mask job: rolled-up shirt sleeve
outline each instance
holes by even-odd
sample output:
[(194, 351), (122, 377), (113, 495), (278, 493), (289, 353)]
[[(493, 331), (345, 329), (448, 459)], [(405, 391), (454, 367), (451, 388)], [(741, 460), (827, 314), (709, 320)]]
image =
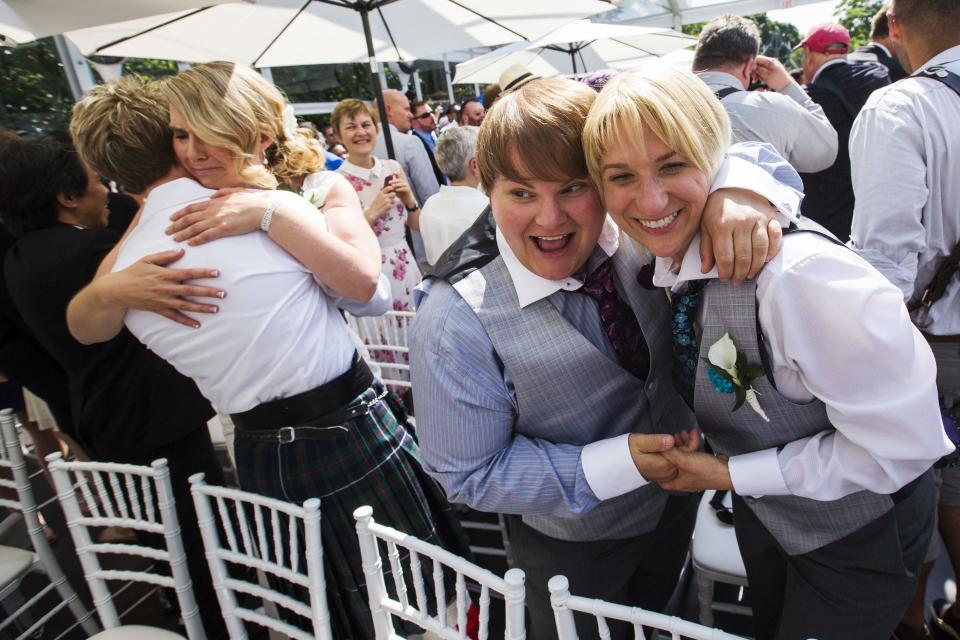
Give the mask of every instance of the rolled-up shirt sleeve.
[[(834, 500), (862, 490), (891, 494), (925, 472), (936, 460), (954, 449), (942, 429), (935, 379), (937, 370), (930, 348), (911, 322), (898, 290), (856, 256), (842, 247), (831, 245), (820, 253), (805, 258), (772, 277), (761, 274), (758, 284), (758, 315), (780, 392), (797, 402), (823, 400), (833, 429), (787, 443), (781, 449), (730, 458), (734, 489), (747, 495), (794, 495), (819, 500)], [(772, 451), (777, 456), (779, 471), (770, 464)]]
[(517, 406), (509, 378), (501, 368), (497, 355), (478, 318), (456, 291), (440, 280), (425, 283), (412, 331), (410, 352), (411, 378), (417, 412), (417, 430), (424, 469), (444, 487), (449, 500), (486, 512), (567, 516), (589, 510), (599, 503), (585, 478), (581, 462), (582, 446), (528, 437), (515, 431)]

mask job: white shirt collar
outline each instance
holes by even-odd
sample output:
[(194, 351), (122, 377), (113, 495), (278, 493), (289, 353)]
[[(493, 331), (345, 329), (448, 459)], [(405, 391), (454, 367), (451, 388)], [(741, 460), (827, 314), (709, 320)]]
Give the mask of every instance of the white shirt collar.
[(371, 168), (367, 168), (356, 165), (350, 162), (349, 159), (345, 159), (343, 164), (349, 171), (351, 173), (367, 180), (371, 177), (380, 177), (384, 171), (384, 163), (378, 158), (374, 157), (374, 166)]
[(744, 88), (740, 80), (731, 74), (721, 71), (699, 71), (695, 74), (705, 83), (710, 86), (721, 86), (734, 88), (743, 90)]
[(823, 71), (827, 68), (834, 65), (839, 64), (846, 64), (849, 62), (843, 58), (835, 58), (824, 63), (817, 71), (814, 75), (810, 82), (810, 83), (814, 83)]
[[(582, 287), (583, 282), (572, 276), (559, 280), (549, 280), (538, 275), (529, 270), (521, 263), (512, 250), (498, 227), (496, 231), (496, 240), (501, 254), (515, 288), (521, 308), (548, 297), (560, 290), (575, 291)], [(619, 247), (619, 228), (607, 214), (597, 244), (607, 256), (612, 256)]]
[(873, 46), (879, 47), (888, 57), (893, 57), (890, 51), (886, 46), (881, 43), (872, 40), (869, 44)]
[(922, 65), (922, 69), (955, 61), (960, 60), (960, 45), (958, 45), (941, 52)]
[[(701, 234), (698, 232), (691, 241), (679, 266), (672, 257), (656, 257), (653, 280), (654, 286), (669, 288), (675, 293), (686, 282), (702, 279), (714, 279), (718, 277), (718, 272), (715, 265), (707, 274), (701, 273), (702, 264), (699, 251)], [(796, 221), (795, 215), (786, 215), (778, 209), (775, 215), (782, 228), (786, 228)]]
[(164, 207), (172, 207), (191, 202), (203, 197), (208, 197), (215, 192), (204, 187), (198, 182), (190, 178), (183, 177), (166, 182), (151, 189), (145, 200), (145, 205), (158, 201), (162, 201)]

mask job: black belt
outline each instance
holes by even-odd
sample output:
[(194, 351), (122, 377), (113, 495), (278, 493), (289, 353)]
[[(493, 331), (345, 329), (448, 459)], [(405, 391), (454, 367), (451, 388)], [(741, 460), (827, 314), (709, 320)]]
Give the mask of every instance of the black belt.
[[(348, 371), (320, 387), (290, 397), (263, 403), (247, 411), (231, 415), (239, 437), (285, 442), (291, 442), (298, 437), (305, 437), (326, 439), (340, 437), (346, 433), (343, 423), (364, 415), (369, 411), (369, 406), (379, 400), (374, 391), (364, 395), (374, 382), (374, 377), (365, 362), (355, 354), (353, 363)], [(361, 395), (370, 396), (364, 399)]]

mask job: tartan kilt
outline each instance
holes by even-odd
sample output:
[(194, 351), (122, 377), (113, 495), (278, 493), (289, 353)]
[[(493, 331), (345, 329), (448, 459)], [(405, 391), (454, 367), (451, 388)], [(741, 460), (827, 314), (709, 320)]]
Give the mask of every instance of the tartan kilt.
[[(321, 533), (328, 605), (334, 637), (340, 640), (369, 640), (374, 636), (353, 513), (356, 507), (371, 505), (376, 521), (442, 547), (455, 554), (470, 559), (469, 545), (452, 510), (441, 489), (421, 468), (419, 450), (412, 432), (405, 427), (406, 413), (392, 392), (371, 407), (368, 414), (345, 423), (348, 433), (342, 438), (323, 440), (302, 439), (286, 444), (245, 440), (238, 430), (235, 447), (237, 473), (241, 489), (299, 504), (313, 496), (321, 499)], [(369, 401), (384, 393), (383, 384), (378, 381), (357, 399)], [(420, 628), (395, 621), (398, 631), (417, 632)], [(385, 560), (386, 583), (391, 593), (393, 581)], [(452, 576), (445, 592), (454, 594)], [(291, 594), (306, 602), (306, 594)], [(425, 585), (430, 589), (432, 582), (427, 580)]]

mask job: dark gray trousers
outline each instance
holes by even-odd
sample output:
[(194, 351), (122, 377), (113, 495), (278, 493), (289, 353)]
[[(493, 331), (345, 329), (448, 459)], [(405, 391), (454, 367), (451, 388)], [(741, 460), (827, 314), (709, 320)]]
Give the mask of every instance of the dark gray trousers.
[(881, 517), (843, 538), (806, 554), (791, 556), (785, 552), (739, 496), (733, 495), (736, 534), (748, 576), (756, 640), (883, 640), (890, 637), (915, 591), (919, 572), (934, 526), (934, 492), (932, 473), (927, 472), (910, 495)]
[[(629, 539), (586, 542), (569, 542), (547, 536), (525, 525), (519, 516), (507, 516), (506, 523), (515, 564), (526, 572), (526, 604), (530, 621), (528, 639), (533, 640), (556, 640), (557, 634), (547, 583), (554, 575), (564, 575), (569, 579), (571, 594), (662, 612), (674, 590), (684, 563), (691, 538), (700, 494), (670, 496), (656, 529), (649, 533)], [(599, 637), (595, 619), (591, 616), (576, 614), (577, 633), (581, 640), (592, 640)], [(627, 639), (629, 626), (608, 620), (612, 640)]]

